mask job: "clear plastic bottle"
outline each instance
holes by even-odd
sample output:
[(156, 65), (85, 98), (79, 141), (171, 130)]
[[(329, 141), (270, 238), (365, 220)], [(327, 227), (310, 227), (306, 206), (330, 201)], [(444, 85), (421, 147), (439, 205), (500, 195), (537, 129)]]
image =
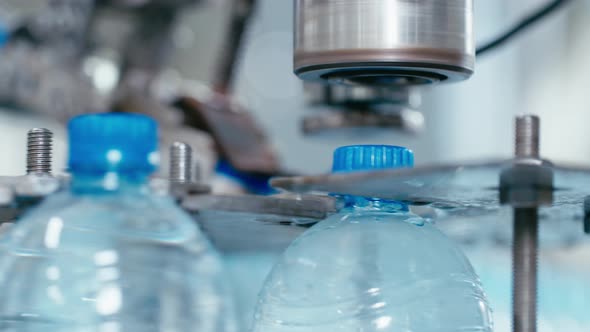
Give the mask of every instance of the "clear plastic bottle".
[[(260, 296), (253, 332), (365, 332), (378, 331), (401, 332), (492, 332), (491, 312), (478, 278), (468, 260), (458, 247), (431, 224), (410, 213), (404, 203), (357, 197), (342, 197), (346, 205), (342, 211), (317, 224), (292, 243), (268, 277)], [(334, 171), (357, 171), (386, 168), (409, 167), (413, 164), (413, 153), (407, 149), (393, 146), (350, 146), (335, 151)]]
[(126, 114), (84, 115), (72, 120), (69, 125), (70, 143), (69, 167), (73, 176), (70, 188), (48, 198), (37, 208), (24, 217), (0, 239), (0, 332), (237, 332), (234, 306), (218, 255), (193, 221), (168, 197), (151, 195), (146, 183), (157, 162), (157, 127), (153, 120), (145, 116)]

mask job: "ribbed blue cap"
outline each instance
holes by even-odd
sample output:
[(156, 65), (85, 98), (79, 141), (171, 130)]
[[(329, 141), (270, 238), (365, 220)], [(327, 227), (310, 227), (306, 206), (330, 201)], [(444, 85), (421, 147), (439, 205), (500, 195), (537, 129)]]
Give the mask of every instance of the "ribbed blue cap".
[(341, 147), (335, 150), (333, 162), (333, 172), (342, 172), (367, 171), (380, 169), (403, 168), (409, 168), (413, 167), (414, 161), (414, 155), (412, 151), (404, 147), (384, 145), (354, 145)]
[(151, 118), (143, 115), (124, 113), (106, 113), (104, 114), (96, 114), (84, 115), (73, 118), (68, 124), (69, 136), (69, 170), (74, 173), (134, 172), (140, 172), (150, 173), (156, 170), (159, 161), (158, 154), (158, 136), (157, 123)]

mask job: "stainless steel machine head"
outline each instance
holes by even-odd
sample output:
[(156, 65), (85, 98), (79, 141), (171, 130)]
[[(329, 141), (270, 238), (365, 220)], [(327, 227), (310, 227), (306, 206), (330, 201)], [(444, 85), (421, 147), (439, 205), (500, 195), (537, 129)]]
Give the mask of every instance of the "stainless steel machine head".
[(371, 85), (418, 85), (466, 80), (474, 71), (475, 50), (473, 28), (473, 0), (295, 0), (295, 27), (294, 66), (295, 72), (302, 80)]

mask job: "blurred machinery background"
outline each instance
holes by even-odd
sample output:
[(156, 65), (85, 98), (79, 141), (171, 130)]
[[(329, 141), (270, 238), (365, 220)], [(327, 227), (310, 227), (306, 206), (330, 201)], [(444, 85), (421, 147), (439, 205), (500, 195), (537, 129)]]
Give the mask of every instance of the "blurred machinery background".
[[(576, 1), (519, 37), (518, 40), (477, 59), (477, 70), (471, 79), (460, 84), (421, 88), (419, 94), (380, 95), (381, 105), (365, 103), (366, 91), (331, 91), (333, 105), (319, 105), (312, 100), (327, 92), (321, 87), (306, 87), (292, 73), (293, 6), (290, 2), (259, 0), (239, 50), (233, 82), (233, 98), (253, 115), (254, 120), (267, 137), (278, 157), (272, 164), (280, 163), (291, 171), (309, 173), (325, 171), (329, 168), (329, 155), (334, 147), (349, 143), (394, 143), (411, 147), (416, 151), (420, 163), (510, 156), (511, 129), (507, 125), (515, 114), (533, 110), (552, 126), (543, 129), (543, 154), (555, 160), (582, 163), (588, 161), (589, 140), (585, 128), (586, 93), (581, 82), (585, 77), (586, 31), (590, 6), (586, 1)], [(41, 86), (30, 87), (25, 77), (21, 89), (27, 103), (17, 111), (2, 112), (1, 128), (5, 133), (20, 132), (41, 120), (56, 133), (57, 163), (63, 161), (63, 130), (54, 112), (80, 111), (80, 102), (89, 109), (102, 107), (105, 98), (121, 97), (109, 95), (120, 80), (130, 91), (123, 99), (130, 105), (140, 92), (151, 88), (157, 98), (168, 99), (180, 90), (202, 99), (224, 81), (220, 53), (225, 55), (231, 30), (236, 28), (236, 12), (244, 9), (248, 1), (211, 0), (165, 2), (171, 17), (176, 23), (159, 22), (164, 27), (151, 31), (151, 37), (136, 37), (137, 31), (148, 34), (151, 30), (133, 30), (149, 19), (149, 6), (162, 6), (156, 2), (139, 11), (145, 1), (105, 1), (97, 15), (101, 19), (90, 27), (95, 47), (88, 48), (81, 64), (83, 78), (70, 78), (80, 74), (67, 62), (60, 68), (50, 64), (48, 69), (22, 64), (38, 71), (53, 70), (58, 73), (48, 75), (47, 81), (31, 79)], [(493, 38), (527, 13), (545, 4), (543, 0), (511, 1), (480, 0), (475, 3), (475, 27), (477, 44), (481, 44)], [(14, 26), (25, 18), (51, 15), (44, 9), (51, 2), (67, 7), (68, 1), (2, 0), (0, 5), (4, 26)], [(0, 165), (3, 174), (17, 174), (22, 167), (18, 161), (24, 160), (22, 147), (5, 140), (0, 146), (7, 159), (17, 162)], [(77, 1), (76, 13), (64, 12), (63, 25), (56, 29), (79, 31), (80, 22), (66, 20), (70, 14), (84, 15), (83, 2)], [(380, 129), (320, 130), (326, 128), (355, 125), (377, 124)], [(85, 98), (87, 80), (101, 92), (95, 99)], [(76, 92), (65, 97), (59, 95), (58, 84), (74, 86)], [(331, 111), (343, 103), (354, 110), (345, 116)], [(354, 116), (368, 108), (379, 108), (371, 117)], [(174, 112), (168, 112), (166, 120), (173, 128), (178, 120)], [(55, 60), (30, 60), (15, 53), (18, 60), (44, 64)], [(51, 43), (59, 44), (59, 33), (47, 37)], [(21, 38), (37, 38), (34, 33), (24, 31)], [(207, 140), (200, 137), (192, 139), (208, 147)], [(33, 88), (38, 96), (32, 99), (27, 89)], [(68, 41), (75, 41), (68, 33), (62, 32)], [(140, 47), (127, 41), (142, 40)], [(74, 46), (57, 48), (63, 53)], [(2, 53), (3, 64), (9, 55)], [(43, 59), (53, 56), (40, 54)]]

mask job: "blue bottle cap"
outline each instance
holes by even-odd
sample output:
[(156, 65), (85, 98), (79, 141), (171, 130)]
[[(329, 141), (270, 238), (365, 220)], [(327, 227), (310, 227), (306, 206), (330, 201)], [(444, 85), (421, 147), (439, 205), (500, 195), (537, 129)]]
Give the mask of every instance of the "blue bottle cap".
[(413, 167), (414, 161), (414, 155), (412, 151), (404, 147), (384, 145), (354, 145), (341, 147), (334, 152), (333, 167), (332, 172), (339, 172), (366, 171), (381, 169), (402, 168), (409, 168)]
[(73, 118), (68, 124), (69, 138), (69, 169), (74, 173), (94, 173), (117, 172), (151, 173), (156, 170), (158, 163), (158, 136), (157, 123), (151, 118), (143, 115), (124, 113), (107, 113), (103, 114), (96, 114), (84, 115)]

